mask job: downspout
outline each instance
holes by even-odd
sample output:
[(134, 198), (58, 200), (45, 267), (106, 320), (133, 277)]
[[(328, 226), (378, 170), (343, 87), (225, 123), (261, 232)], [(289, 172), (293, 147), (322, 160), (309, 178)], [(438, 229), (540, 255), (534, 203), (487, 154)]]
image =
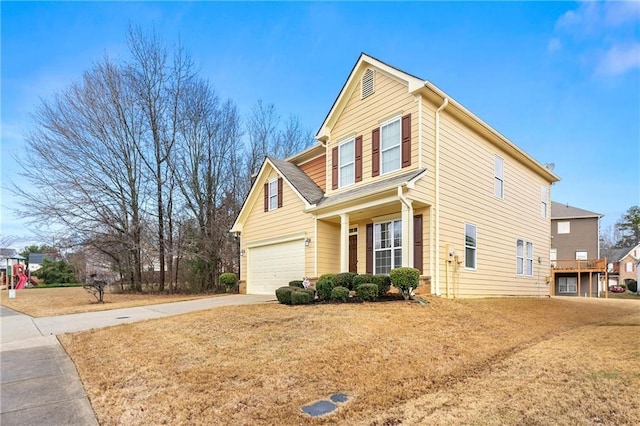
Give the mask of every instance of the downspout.
[(434, 206), (435, 208), (435, 291), (437, 296), (441, 296), (440, 287), (440, 114), (447, 106), (449, 102), (448, 97), (445, 97), (441, 106), (436, 110), (435, 117), (435, 198)]

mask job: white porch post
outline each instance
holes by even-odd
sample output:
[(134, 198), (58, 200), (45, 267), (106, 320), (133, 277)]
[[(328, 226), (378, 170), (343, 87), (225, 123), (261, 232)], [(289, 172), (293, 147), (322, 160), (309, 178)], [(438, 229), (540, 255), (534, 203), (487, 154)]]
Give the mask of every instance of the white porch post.
[(340, 214), (341, 221), (340, 238), (340, 272), (348, 272), (349, 268), (349, 214)]
[(413, 234), (413, 211), (412, 200), (407, 200), (401, 203), (402, 207), (401, 215), (402, 223), (402, 267), (413, 267), (413, 258), (414, 252), (413, 241), (414, 243)]

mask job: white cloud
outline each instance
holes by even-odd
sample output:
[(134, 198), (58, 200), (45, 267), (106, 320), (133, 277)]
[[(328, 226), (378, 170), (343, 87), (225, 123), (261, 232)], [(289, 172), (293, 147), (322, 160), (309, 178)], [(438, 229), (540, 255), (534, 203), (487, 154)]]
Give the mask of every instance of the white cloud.
[(640, 42), (637, 29), (640, 24), (640, 2), (636, 1), (624, 2), (610, 1), (604, 2), (589, 1), (579, 3), (578, 7), (561, 15), (556, 22), (554, 33), (546, 48), (549, 53), (553, 53), (561, 49), (564, 55), (573, 55), (576, 62), (583, 64), (600, 76), (617, 76), (640, 68)]
[(599, 75), (619, 75), (635, 68), (640, 68), (640, 43), (631, 43), (623, 45), (615, 45), (609, 48), (600, 58), (596, 71)]

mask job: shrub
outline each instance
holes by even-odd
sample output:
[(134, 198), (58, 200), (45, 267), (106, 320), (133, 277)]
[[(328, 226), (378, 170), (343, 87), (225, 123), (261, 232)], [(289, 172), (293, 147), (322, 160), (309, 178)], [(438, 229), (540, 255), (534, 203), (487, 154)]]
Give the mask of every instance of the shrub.
[(638, 285), (636, 280), (629, 280), (627, 283), (627, 287), (629, 291), (636, 293), (637, 293), (638, 289)]
[(333, 280), (335, 276), (335, 274), (329, 273), (328, 274), (324, 274), (319, 277), (318, 281), (322, 280), (329, 279)]
[(316, 285), (317, 295), (320, 300), (329, 300), (331, 297), (331, 293), (334, 286), (333, 280), (329, 278), (325, 278), (318, 281)]
[(405, 300), (409, 300), (414, 289), (418, 287), (419, 283), (419, 270), (415, 268), (402, 267), (391, 270), (390, 275), (391, 283), (399, 289)]
[(315, 294), (316, 294), (315, 290), (311, 288), (307, 288), (307, 289), (302, 288), (302, 289), (295, 290), (298, 292), (303, 292), (309, 294), (311, 302), (315, 299)]
[(332, 289), (331, 294), (331, 300), (346, 302), (348, 298), (349, 294), (349, 289), (345, 287), (341, 286), (337, 286)]
[(295, 290), (290, 293), (291, 299), (291, 304), (294, 305), (308, 304), (312, 303), (313, 299), (309, 292), (303, 289), (299, 290)]
[(336, 286), (340, 286), (345, 287), (350, 290), (354, 289), (353, 288), (353, 279), (357, 274), (345, 272), (346, 273), (340, 273), (335, 275), (334, 280), (334, 285)]
[(378, 296), (382, 296), (389, 292), (391, 284), (391, 280), (390, 276), (386, 275), (374, 275), (371, 283), (378, 285)]
[(356, 275), (353, 279), (352, 284), (354, 289), (357, 290), (357, 289), (361, 284), (370, 283), (374, 283), (373, 279), (373, 275), (367, 274), (363, 274), (361, 275)]
[(370, 283), (366, 283), (358, 286), (357, 290), (357, 294), (359, 298), (365, 301), (372, 301), (376, 299), (378, 295), (378, 285)]
[(286, 286), (288, 287), (282, 287), (277, 289), (275, 293), (278, 301), (283, 304), (291, 304), (292, 293), (295, 291), (296, 287), (292, 287)]
[(295, 287), (304, 288), (302, 280), (294, 280), (289, 282), (289, 286)]
[(237, 276), (233, 273), (224, 273), (220, 275), (219, 280), (220, 284), (224, 285), (227, 292), (230, 292), (235, 290), (237, 285)]

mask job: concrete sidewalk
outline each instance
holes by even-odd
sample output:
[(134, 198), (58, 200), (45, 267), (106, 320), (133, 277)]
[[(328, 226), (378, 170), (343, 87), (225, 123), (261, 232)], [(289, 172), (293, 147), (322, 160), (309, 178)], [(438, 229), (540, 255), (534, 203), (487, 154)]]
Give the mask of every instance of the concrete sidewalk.
[(274, 296), (247, 295), (231, 295), (187, 301), (87, 313), (38, 318), (34, 318), (0, 306), (0, 422), (1, 426), (16, 425), (94, 425), (98, 424), (75, 367), (55, 336), (62, 333), (75, 332), (191, 312), (224, 306), (263, 303), (276, 300)]

